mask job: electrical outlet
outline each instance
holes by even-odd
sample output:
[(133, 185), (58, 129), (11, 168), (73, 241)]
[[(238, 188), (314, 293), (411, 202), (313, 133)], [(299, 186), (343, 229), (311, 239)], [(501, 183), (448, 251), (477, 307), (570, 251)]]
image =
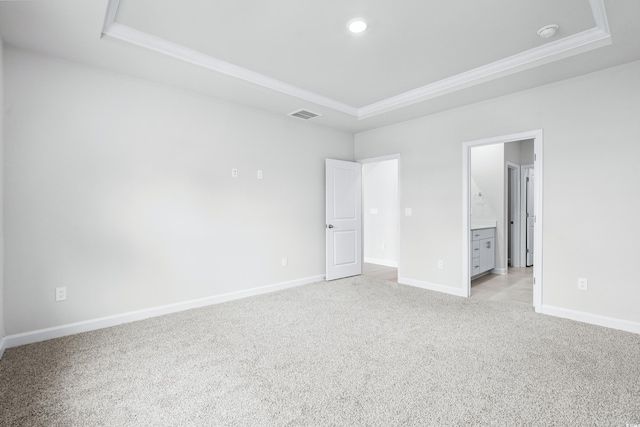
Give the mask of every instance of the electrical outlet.
[(438, 269), (442, 269), (444, 268), (443, 264), (443, 260), (439, 259), (437, 263)]
[(384, 250), (386, 246), (384, 242), (382, 243), (381, 244), (381, 249)]
[(263, 179), (263, 171), (261, 170), (257, 170), (257, 179)]
[(232, 168), (232, 170), (231, 174), (233, 178), (237, 178), (238, 176), (238, 169), (234, 168)]
[(285, 257), (284, 256), (281, 260), (281, 263), (282, 267), (287, 267), (288, 265), (288, 259)]
[(66, 300), (66, 287), (59, 287), (55, 289), (55, 298), (56, 302), (62, 301)]
[(586, 278), (578, 278), (578, 289), (580, 290), (587, 291), (588, 289), (588, 282)]

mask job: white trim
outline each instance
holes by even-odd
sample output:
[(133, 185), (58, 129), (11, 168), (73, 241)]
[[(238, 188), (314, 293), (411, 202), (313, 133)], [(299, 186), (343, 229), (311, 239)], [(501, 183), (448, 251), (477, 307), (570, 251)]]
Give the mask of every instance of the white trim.
[[(511, 261), (514, 268), (521, 268), (521, 257), (520, 236), (521, 220), (520, 215), (521, 203), (520, 196), (521, 192), (520, 185), (521, 180), (520, 176), (521, 172), (521, 168), (519, 164), (508, 161), (506, 163), (507, 185), (505, 185), (506, 202), (511, 198), (515, 205), (512, 213), (511, 207), (507, 202), (505, 205), (506, 230), (508, 230), (510, 226), (508, 219), (510, 215), (514, 222), (513, 233), (505, 231), (506, 237), (507, 245), (511, 244), (512, 252)], [(508, 181), (511, 175), (511, 170), (515, 170), (515, 180), (512, 184), (512, 194), (508, 194)], [(508, 269), (508, 249), (506, 252), (506, 265)], [(508, 241), (511, 235), (511, 242)]]
[(105, 35), (109, 29), (115, 22), (115, 21), (120, 3), (120, 0), (109, 0), (107, 5), (107, 9), (105, 14), (105, 18), (102, 31), (102, 35)]
[(351, 115), (360, 120), (394, 110), (518, 72), (604, 46), (612, 43), (603, 0), (590, 0), (591, 9), (597, 26), (592, 28), (476, 68), (358, 108), (230, 63), (134, 29), (115, 22), (120, 0), (108, 0), (102, 35), (111, 37), (161, 53), (279, 92)]
[(291, 281), (233, 292), (187, 301), (136, 311), (53, 327), (44, 329), (6, 336), (3, 340), (5, 349), (18, 346), (100, 329), (183, 311), (259, 295), (278, 291), (317, 282), (324, 280), (323, 274)]
[(548, 315), (572, 320), (599, 326), (640, 334), (640, 322), (636, 322), (605, 316), (553, 306), (543, 305), (541, 311), (541, 313)]
[(2, 337), (4, 338), (0, 339), (0, 359), (2, 358), (7, 347), (7, 344), (6, 337)]
[(396, 261), (379, 259), (375, 258), (364, 257), (364, 261), (365, 263), (369, 263), (379, 265), (390, 267), (398, 267), (398, 262)]
[(387, 112), (472, 86), (562, 59), (612, 43), (610, 34), (596, 27), (520, 53), (435, 82), (404, 93), (381, 100), (358, 109), (358, 118), (363, 119)]
[(398, 277), (398, 283), (400, 284), (407, 285), (419, 288), (443, 293), (461, 297), (466, 297), (466, 292), (464, 289), (456, 288), (444, 285), (431, 283), (409, 278), (403, 277)]
[(351, 115), (357, 116), (357, 109), (341, 102), (295, 86), (222, 60), (162, 39), (138, 30), (114, 22), (102, 31), (104, 35), (173, 57), (213, 71), (243, 80), (275, 91), (301, 99)]
[(594, 20), (598, 28), (602, 30), (603, 32), (610, 33), (609, 25), (603, 0), (590, 0), (590, 3)]
[(534, 290), (533, 300), (535, 312), (540, 312), (543, 301), (542, 253), (543, 249), (542, 235), (543, 223), (543, 208), (542, 204), (543, 198), (543, 182), (542, 178), (543, 170), (543, 130), (535, 130), (465, 142), (462, 145), (462, 183), (463, 204), (462, 215), (462, 245), (463, 251), (462, 278), (463, 288), (467, 297), (471, 295), (471, 288), (469, 272), (469, 264), (470, 244), (469, 240), (470, 220), (470, 181), (471, 177), (470, 156), (471, 147), (477, 146), (497, 144), (534, 139), (535, 203), (534, 209), (536, 217), (534, 263)]
[(499, 275), (507, 275), (508, 273), (508, 268), (495, 268), (491, 270), (490, 269), (490, 274)]
[[(520, 244), (519, 253), (521, 266), (526, 267), (527, 261), (527, 227), (526, 206), (527, 202), (526, 198), (527, 192), (526, 185), (527, 169), (534, 169), (534, 192), (535, 190), (535, 169), (534, 164), (527, 164), (525, 165), (521, 165), (520, 181), (521, 185), (520, 192), (520, 203), (523, 208), (519, 219), (520, 223)], [(534, 193), (534, 212), (536, 202)]]

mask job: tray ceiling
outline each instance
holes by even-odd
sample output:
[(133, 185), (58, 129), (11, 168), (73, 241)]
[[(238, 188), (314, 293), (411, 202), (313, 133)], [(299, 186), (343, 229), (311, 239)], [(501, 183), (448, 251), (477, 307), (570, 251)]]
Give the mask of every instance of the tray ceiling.
[[(307, 2), (299, 0), (257, 1), (241, 0), (57, 0), (53, 1), (0, 1), (0, 35), (7, 44), (189, 90), (284, 116), (301, 108), (320, 115), (309, 122), (355, 133), (542, 85), (640, 59), (640, 28), (637, 24), (640, 8), (638, 0), (494, 0), (476, 1), (370, 0)], [(349, 34), (345, 24), (354, 17), (364, 18), (370, 26), (363, 34)], [(536, 30), (548, 24), (557, 24), (560, 30), (553, 38), (541, 39)]]

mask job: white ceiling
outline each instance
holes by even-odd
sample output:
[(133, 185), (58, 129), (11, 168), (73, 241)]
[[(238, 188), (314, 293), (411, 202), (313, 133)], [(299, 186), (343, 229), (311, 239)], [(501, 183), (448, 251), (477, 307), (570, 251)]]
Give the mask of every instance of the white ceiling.
[[(308, 2), (301, 0), (256, 1), (248, 0), (54, 0), (46, 1), (0, 1), (0, 36), (9, 44), (202, 93), (282, 115), (303, 108), (323, 115), (308, 122), (358, 132), (640, 59), (640, 2), (636, 0), (493, 0), (482, 1), (369, 0)], [(347, 32), (346, 23), (355, 16), (366, 19), (370, 27), (358, 36)], [(545, 24), (558, 24), (560, 28), (555, 37), (542, 40), (535, 32)]]

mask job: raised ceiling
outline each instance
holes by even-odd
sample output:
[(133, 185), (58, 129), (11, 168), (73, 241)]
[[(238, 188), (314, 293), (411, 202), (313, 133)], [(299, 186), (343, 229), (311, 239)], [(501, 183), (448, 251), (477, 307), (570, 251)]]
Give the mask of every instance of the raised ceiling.
[[(439, 1), (409, 0), (398, 2), (379, 0), (305, 2), (299, 0), (257, 1), (241, 0), (60, 0), (36, 2), (0, 2), (0, 33), (6, 43), (165, 83), (283, 115), (301, 108), (323, 114), (312, 123), (357, 132), (604, 68), (640, 58), (640, 52), (632, 44), (640, 40), (636, 23), (640, 12), (637, 0), (486, 0), (482, 2), (455, 0)], [(349, 34), (345, 24), (354, 17), (364, 18), (370, 26), (363, 34)], [(537, 30), (547, 24), (559, 24), (559, 32), (549, 40), (538, 37)]]

